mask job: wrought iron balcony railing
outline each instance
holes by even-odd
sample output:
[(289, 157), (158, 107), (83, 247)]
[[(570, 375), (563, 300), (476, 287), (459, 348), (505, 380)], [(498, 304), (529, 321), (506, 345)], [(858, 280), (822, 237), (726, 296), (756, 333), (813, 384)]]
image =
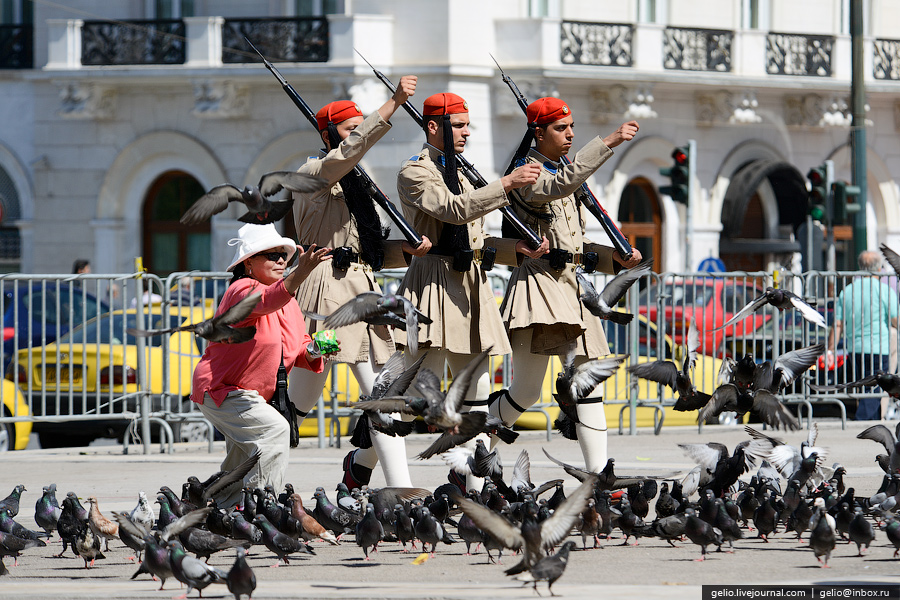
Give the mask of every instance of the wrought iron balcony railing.
[(769, 74), (780, 75), (831, 77), (833, 72), (832, 63), (832, 56), (835, 38), (832, 36), (779, 33), (769, 33), (767, 37), (766, 52), (766, 69)]
[(33, 49), (34, 45), (33, 26), (29, 24), (20, 24), (18, 25), (0, 25), (0, 69), (33, 69)]
[(732, 72), (732, 48), (734, 37), (734, 32), (725, 30), (718, 30), (666, 27), (664, 37), (664, 59), (663, 64), (665, 69), (699, 71)]
[(900, 80), (900, 40), (880, 39), (874, 40), (873, 73), (874, 78), (880, 80)]
[(245, 35), (272, 62), (327, 62), (329, 58), (329, 30), (327, 18), (254, 18), (252, 19), (225, 19), (222, 32), (222, 63), (241, 63), (262, 62), (260, 58), (249, 48), (244, 40)]
[(631, 67), (633, 63), (633, 26), (628, 24), (615, 24), (568, 21), (562, 21), (560, 29), (560, 59), (563, 64), (572, 64)]
[(180, 20), (132, 20), (128, 21), (84, 21), (81, 31), (82, 43), (82, 65), (96, 66), (103, 65), (169, 65), (184, 64), (186, 55), (185, 23)]

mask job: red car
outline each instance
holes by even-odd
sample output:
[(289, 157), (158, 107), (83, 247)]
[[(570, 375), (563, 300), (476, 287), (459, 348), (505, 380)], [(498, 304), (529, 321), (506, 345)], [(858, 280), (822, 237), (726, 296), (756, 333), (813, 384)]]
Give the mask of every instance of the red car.
[[(772, 308), (767, 307), (726, 328), (718, 329), (747, 304), (765, 292), (763, 282), (754, 277), (729, 278), (715, 277), (703, 277), (689, 278), (677, 277), (665, 279), (663, 283), (650, 286), (645, 292), (641, 292), (639, 312), (654, 322), (664, 325), (666, 333), (671, 336), (675, 344), (682, 345), (690, 323), (694, 323), (700, 334), (700, 353), (715, 356), (720, 352), (724, 341), (733, 337), (739, 337), (753, 331), (772, 318)], [(663, 312), (661, 321), (657, 316), (661, 308)]]

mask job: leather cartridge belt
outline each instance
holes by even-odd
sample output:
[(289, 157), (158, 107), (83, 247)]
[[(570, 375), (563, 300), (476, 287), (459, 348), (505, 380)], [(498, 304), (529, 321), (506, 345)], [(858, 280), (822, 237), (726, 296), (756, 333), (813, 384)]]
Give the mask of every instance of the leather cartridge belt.
[(599, 260), (599, 256), (596, 252), (574, 253), (558, 248), (553, 248), (546, 254), (539, 258), (549, 262), (551, 267), (558, 270), (564, 269), (567, 264), (571, 264), (582, 267), (585, 272), (589, 273), (595, 270)]
[[(361, 259), (359, 253), (351, 247), (345, 246), (334, 248), (327, 253), (332, 256), (332, 266), (337, 269), (342, 270), (347, 270), (353, 262), (375, 270), (380, 270), (381, 266), (370, 265)], [(303, 244), (304, 251), (308, 251), (311, 245), (307, 244)], [(381, 261), (383, 264), (383, 255)]]
[(460, 272), (468, 272), (473, 262), (479, 265), (483, 270), (487, 271), (493, 268), (496, 255), (496, 249), (492, 247), (487, 247), (482, 249), (464, 250), (453, 251), (434, 246), (429, 250), (428, 254), (442, 257), (450, 260), (452, 264), (453, 269)]

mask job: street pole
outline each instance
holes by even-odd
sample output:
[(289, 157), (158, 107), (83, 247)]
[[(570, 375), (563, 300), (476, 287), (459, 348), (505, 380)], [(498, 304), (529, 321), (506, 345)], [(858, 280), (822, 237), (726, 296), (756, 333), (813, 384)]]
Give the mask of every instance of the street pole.
[(825, 207), (827, 233), (826, 250), (826, 261), (825, 263), (827, 271), (836, 271), (836, 265), (835, 243), (834, 232), (834, 195), (832, 187), (834, 180), (834, 160), (827, 160), (823, 162), (826, 174), (825, 179), (825, 188), (826, 192)]
[(694, 269), (692, 259), (692, 244), (694, 232), (693, 221), (693, 215), (694, 205), (697, 200), (699, 189), (696, 179), (696, 153), (697, 155), (696, 141), (692, 139), (688, 141), (688, 199), (686, 209), (686, 262), (685, 267), (687, 272), (692, 272)]
[(850, 0), (850, 22), (852, 49), (851, 106), (852, 119), (851, 128), (851, 163), (853, 185), (858, 186), (860, 190), (858, 198), (861, 208), (855, 216), (853, 227), (853, 240), (854, 258), (867, 249), (867, 232), (866, 220), (867, 190), (866, 181), (867, 165), (866, 161), (865, 98), (863, 41), (863, 0)]

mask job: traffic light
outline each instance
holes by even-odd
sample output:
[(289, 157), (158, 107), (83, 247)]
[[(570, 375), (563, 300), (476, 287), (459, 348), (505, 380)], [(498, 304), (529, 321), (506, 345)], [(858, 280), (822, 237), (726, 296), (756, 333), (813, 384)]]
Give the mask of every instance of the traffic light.
[(837, 181), (832, 184), (832, 188), (834, 195), (834, 203), (835, 223), (842, 224), (848, 224), (853, 215), (861, 210), (861, 203), (857, 201), (861, 190), (859, 186), (851, 185), (844, 181)]
[(664, 167), (659, 169), (660, 174), (670, 178), (671, 185), (667, 186), (661, 186), (659, 189), (660, 193), (668, 195), (675, 201), (687, 204), (690, 196), (689, 171), (690, 161), (689, 146), (683, 146), (681, 147), (676, 147), (671, 156), (674, 162), (671, 167)]
[(825, 165), (812, 168), (808, 173), (807, 177), (810, 183), (810, 189), (808, 198), (809, 214), (813, 219), (821, 222), (825, 221), (827, 194), (827, 170)]

